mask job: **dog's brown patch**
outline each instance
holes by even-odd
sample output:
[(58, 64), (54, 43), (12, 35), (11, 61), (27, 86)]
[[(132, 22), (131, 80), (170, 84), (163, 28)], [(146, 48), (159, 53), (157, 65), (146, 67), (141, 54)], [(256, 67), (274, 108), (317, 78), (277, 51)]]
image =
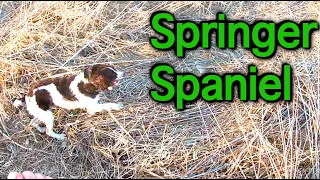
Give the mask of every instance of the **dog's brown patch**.
[(79, 91), (86, 96), (90, 97), (91, 98), (95, 98), (99, 93), (98, 88), (96, 88), (93, 84), (89, 83), (85, 84), (84, 82), (80, 82), (78, 85)]
[(57, 89), (62, 96), (67, 100), (72, 101), (76, 101), (77, 99), (73, 93), (71, 91), (69, 87), (71, 83), (75, 78), (76, 75), (73, 75), (69, 76), (53, 78), (50, 78), (40, 81), (34, 85), (32, 87), (26, 95), (31, 97), (33, 94), (33, 90), (39, 87), (48, 85), (53, 83), (57, 88)]
[(51, 95), (50, 97), (50, 93), (47, 90), (43, 89), (41, 90), (37, 90), (35, 93), (36, 101), (38, 105), (41, 109), (46, 111), (47, 110), (53, 105), (53, 101)]
[(76, 101), (77, 99), (73, 93), (71, 92), (70, 87), (69, 89), (71, 83), (75, 78), (76, 75), (74, 75), (70, 76), (61, 78), (56, 78), (54, 81), (55, 86), (56, 84), (57, 89), (64, 98), (70, 101)]
[(42, 80), (33, 85), (29, 90), (27, 94), (27, 96), (32, 97), (33, 95), (34, 88), (35, 89), (39, 87), (48, 85), (52, 83), (54, 81), (50, 78), (48, 79)]

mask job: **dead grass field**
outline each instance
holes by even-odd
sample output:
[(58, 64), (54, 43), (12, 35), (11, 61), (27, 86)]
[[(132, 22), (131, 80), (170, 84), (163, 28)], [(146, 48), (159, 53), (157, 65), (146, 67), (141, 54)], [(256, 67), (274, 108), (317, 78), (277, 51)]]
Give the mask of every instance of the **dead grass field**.
[[(0, 147), (0, 178), (5, 178), (10, 171), (24, 171), (29, 170), (57, 178), (244, 178), (320, 178), (319, 95), (319, 77), (320, 45), (319, 30), (312, 35), (312, 49), (289, 51), (279, 48), (276, 56), (269, 60), (261, 60), (254, 57), (250, 51), (239, 48), (235, 50), (221, 50), (214, 46), (209, 50), (198, 49), (191, 52), (183, 59), (177, 59), (172, 52), (161, 52), (153, 49), (147, 39), (154, 33), (149, 25), (150, 14), (157, 10), (170, 10), (177, 18), (199, 20), (214, 19), (217, 11), (224, 11), (229, 19), (239, 19), (252, 22), (258, 19), (280, 21), (288, 19), (296, 21), (311, 19), (320, 21), (320, 2), (143, 2), (136, 2), (0, 2), (0, 9)], [(253, 63), (257, 65), (261, 73), (270, 71), (280, 73), (281, 64), (287, 61), (294, 69), (294, 99), (291, 103), (281, 102), (272, 104), (261, 101), (254, 103), (244, 103), (236, 100), (232, 103), (209, 103), (199, 101), (191, 105), (186, 111), (176, 112), (173, 106), (155, 103), (148, 95), (148, 90), (152, 86), (149, 76), (149, 70), (152, 64), (159, 61), (168, 62), (181, 70), (197, 73), (204, 72), (217, 72), (221, 73), (239, 71), (245, 72), (248, 64)], [(25, 110), (18, 111), (9, 103), (12, 98), (21, 96), (34, 81), (44, 78), (79, 72), (87, 65), (96, 63), (110, 63), (130, 74), (114, 91), (103, 96), (103, 100), (125, 103), (125, 108), (119, 112), (104, 112), (89, 118), (84, 111), (68, 111), (56, 108), (54, 112), (56, 118), (55, 131), (67, 134), (67, 141), (58, 141), (39, 133), (29, 125), (30, 120)]]

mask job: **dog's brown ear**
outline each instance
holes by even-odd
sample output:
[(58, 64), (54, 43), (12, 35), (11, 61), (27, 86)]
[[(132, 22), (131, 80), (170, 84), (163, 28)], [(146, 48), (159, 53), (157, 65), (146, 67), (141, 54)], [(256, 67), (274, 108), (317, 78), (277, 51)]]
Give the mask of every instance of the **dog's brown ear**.
[(102, 89), (101, 90), (106, 88), (104, 83), (104, 79), (102, 75), (97, 75), (99, 76), (96, 76), (92, 82), (94, 84), (98, 87), (100, 88), (98, 89)]

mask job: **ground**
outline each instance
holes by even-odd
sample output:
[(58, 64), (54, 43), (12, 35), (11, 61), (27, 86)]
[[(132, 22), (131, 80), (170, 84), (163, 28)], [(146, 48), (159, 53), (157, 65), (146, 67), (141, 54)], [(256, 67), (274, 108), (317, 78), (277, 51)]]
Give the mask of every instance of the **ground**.
[[(10, 171), (29, 171), (40, 172), (56, 178), (231, 178), (320, 178), (319, 149), (320, 144), (319, 129), (319, 50), (320, 44), (318, 30), (312, 36), (312, 48), (308, 50), (300, 49), (289, 51), (278, 48), (276, 56), (264, 61), (253, 56), (250, 51), (239, 48), (235, 50), (219, 49), (214, 46), (209, 50), (199, 49), (190, 51), (184, 59), (177, 59), (172, 51), (158, 51), (151, 47), (148, 38), (154, 33), (149, 24), (149, 17), (155, 10), (169, 10), (179, 19), (202, 20), (214, 19), (217, 12), (223, 11), (229, 19), (246, 21), (251, 23), (257, 20), (272, 20), (278, 22), (289, 19), (298, 22), (308, 19), (319, 21), (320, 2), (149, 2), (137, 1), (135, 2), (1, 2), (0, 11), (0, 56), (0, 177), (5, 178)], [(294, 96), (292, 102), (267, 103), (263, 101), (245, 103), (236, 99), (233, 103), (208, 103), (200, 100), (192, 104), (183, 112), (176, 111), (173, 104), (158, 104), (150, 98), (148, 92), (152, 85), (149, 73), (151, 65), (156, 62), (168, 62), (181, 70), (195, 73), (210, 72), (246, 72), (248, 63), (256, 64), (260, 72), (271, 72), (280, 73), (281, 64), (287, 61), (294, 69)], [(59, 141), (38, 132), (30, 126), (30, 118), (24, 109), (18, 110), (11, 105), (10, 100), (26, 93), (31, 84), (39, 79), (80, 72), (84, 67), (96, 63), (112, 64), (128, 73), (128, 77), (124, 79), (114, 91), (102, 95), (103, 101), (122, 102), (126, 105), (122, 111), (103, 112), (90, 117), (82, 110), (69, 111), (58, 108), (54, 109), (56, 120), (54, 131), (68, 134), (66, 141)]]

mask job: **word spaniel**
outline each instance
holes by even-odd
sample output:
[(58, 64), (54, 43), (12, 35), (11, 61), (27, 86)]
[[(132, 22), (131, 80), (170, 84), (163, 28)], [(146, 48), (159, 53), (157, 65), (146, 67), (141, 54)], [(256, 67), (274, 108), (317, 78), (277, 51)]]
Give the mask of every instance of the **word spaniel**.
[(46, 124), (46, 127), (40, 127), (38, 123), (31, 123), (36, 129), (42, 133), (46, 132), (46, 134), (54, 138), (61, 140), (65, 138), (65, 134), (58, 134), (53, 131), (54, 121), (54, 116), (50, 108), (55, 105), (69, 110), (74, 109), (86, 109), (88, 114), (93, 115), (97, 112), (100, 112), (104, 110), (119, 110), (123, 108), (123, 103), (99, 103), (99, 93), (105, 91), (110, 91), (118, 84), (118, 80), (123, 79), (123, 72), (115, 70), (112, 66), (102, 65), (98, 64), (85, 68), (82, 73), (75, 75), (71, 75), (63, 77), (45, 79), (33, 85), (33, 86), (23, 98), (17, 99), (13, 99), (13, 104), (16, 108), (26, 105), (27, 111), (35, 118), (31, 121), (37, 120)]

